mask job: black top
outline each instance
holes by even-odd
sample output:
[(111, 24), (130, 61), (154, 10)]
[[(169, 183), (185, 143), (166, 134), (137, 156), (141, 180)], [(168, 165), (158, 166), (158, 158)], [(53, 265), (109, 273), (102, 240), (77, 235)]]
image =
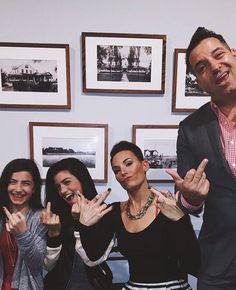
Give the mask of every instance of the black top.
[[(146, 283), (156, 283), (186, 278), (186, 274), (190, 273), (196, 276), (198, 271), (200, 256), (197, 240), (188, 215), (184, 215), (182, 218), (175, 222), (167, 218), (161, 213), (154, 219), (152, 223), (143, 230), (136, 233), (130, 233), (125, 228), (121, 216), (120, 203), (113, 203), (113, 210), (106, 215), (97, 225), (91, 227), (87, 227), (80, 224), (80, 231), (82, 244), (91, 260), (95, 260), (103, 254), (114, 233), (116, 234), (119, 250), (127, 259), (129, 263), (130, 279), (135, 282)], [(97, 247), (93, 246), (96, 239)]]
[(82, 260), (75, 250), (74, 221), (73, 221), (64, 226), (61, 235), (57, 237), (51, 238), (48, 237), (47, 246), (53, 248), (62, 245), (62, 247), (59, 258), (55, 266), (52, 270), (48, 272), (44, 279), (44, 290), (66, 290), (74, 289), (83, 290), (94, 290), (94, 289), (88, 280), (87, 275), (84, 264)]

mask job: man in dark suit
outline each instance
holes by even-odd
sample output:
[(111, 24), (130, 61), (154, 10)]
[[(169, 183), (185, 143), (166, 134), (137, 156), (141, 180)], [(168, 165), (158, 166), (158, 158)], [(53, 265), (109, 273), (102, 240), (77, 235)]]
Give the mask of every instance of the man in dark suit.
[[(178, 173), (168, 170), (180, 188), (179, 201), (188, 212), (199, 213), (204, 206), (203, 223), (199, 236), (202, 263), (198, 283), (198, 290), (236, 290), (236, 284), (236, 52), (229, 47), (222, 36), (200, 26), (193, 35), (186, 53), (187, 69), (194, 74), (200, 87), (211, 95), (211, 102), (204, 105), (180, 123), (177, 144), (177, 151)], [(190, 168), (196, 168), (201, 161), (200, 169), (196, 171)], [(203, 185), (204, 190), (199, 191), (199, 185)], [(187, 173), (186, 177), (181, 179)], [(207, 180), (210, 182), (210, 188)]]

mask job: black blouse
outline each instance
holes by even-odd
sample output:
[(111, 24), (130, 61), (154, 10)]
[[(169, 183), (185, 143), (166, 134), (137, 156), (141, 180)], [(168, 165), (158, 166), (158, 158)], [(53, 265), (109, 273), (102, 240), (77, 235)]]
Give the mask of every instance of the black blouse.
[(170, 220), (161, 213), (143, 230), (139, 232), (133, 233), (128, 232), (125, 228), (121, 216), (120, 203), (113, 203), (113, 210), (103, 217), (101, 221), (94, 226), (90, 227), (79, 225), (82, 244), (91, 260), (96, 260), (104, 253), (114, 233), (116, 234), (119, 250), (127, 259), (129, 263), (130, 280), (141, 283), (156, 283), (180, 279), (185, 279), (188, 273), (197, 276), (200, 260), (200, 252), (198, 244), (189, 216), (185, 215), (177, 221)]

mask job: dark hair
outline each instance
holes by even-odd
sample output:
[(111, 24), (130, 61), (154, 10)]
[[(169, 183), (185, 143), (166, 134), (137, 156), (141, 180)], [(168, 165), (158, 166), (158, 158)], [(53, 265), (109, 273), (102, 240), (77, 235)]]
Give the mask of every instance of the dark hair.
[(123, 140), (115, 144), (112, 149), (110, 153), (110, 161), (112, 164), (113, 157), (118, 153), (121, 151), (127, 150), (132, 152), (138, 159), (138, 160), (143, 161), (144, 159), (143, 154), (140, 148), (135, 144), (134, 143)]
[(201, 41), (207, 38), (213, 37), (217, 39), (222, 43), (229, 49), (231, 49), (230, 48), (225, 40), (222, 35), (216, 33), (203, 27), (198, 27), (192, 37), (188, 47), (186, 51), (186, 58), (187, 72), (192, 72), (193, 74), (193, 70), (190, 63), (189, 58), (192, 51)]
[(9, 210), (10, 203), (10, 199), (8, 193), (8, 185), (13, 173), (22, 171), (26, 171), (30, 173), (34, 182), (34, 186), (33, 193), (29, 201), (29, 205), (30, 207), (35, 209), (39, 209), (43, 207), (41, 201), (41, 179), (39, 170), (36, 164), (33, 160), (21, 158), (22, 159), (15, 159), (9, 162), (5, 167), (2, 172), (0, 180), (0, 209), (1, 207), (0, 216), (1, 218), (2, 214), (2, 207), (4, 206), (8, 208)]
[(53, 164), (49, 169), (47, 173), (45, 187), (46, 198), (46, 202), (51, 202), (51, 207), (53, 212), (59, 215), (62, 219), (71, 216), (71, 209), (70, 205), (59, 196), (54, 180), (55, 175), (62, 171), (67, 170), (79, 180), (81, 184), (83, 190), (83, 194), (86, 198), (90, 200), (97, 195), (97, 192), (93, 181), (85, 165), (79, 160), (75, 158), (67, 158), (59, 161)]

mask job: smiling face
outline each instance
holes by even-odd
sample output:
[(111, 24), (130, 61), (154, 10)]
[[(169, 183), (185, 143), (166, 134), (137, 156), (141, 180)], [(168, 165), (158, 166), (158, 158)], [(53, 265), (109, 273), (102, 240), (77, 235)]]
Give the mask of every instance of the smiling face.
[(202, 89), (210, 94), (214, 102), (225, 102), (233, 96), (236, 100), (236, 55), (235, 51), (228, 48), (216, 38), (211, 37), (203, 40), (191, 51), (189, 59), (192, 68), (197, 78), (198, 83)]
[(146, 177), (146, 172), (149, 168), (149, 164), (146, 160), (140, 161), (134, 154), (134, 153), (128, 150), (124, 150), (119, 152), (115, 154), (112, 160), (112, 169), (114, 173), (117, 180), (125, 190), (130, 191), (138, 189), (141, 185), (147, 182)]
[(8, 184), (8, 192), (11, 204), (13, 208), (13, 209), (17, 209), (28, 208), (28, 204), (33, 192), (34, 186), (34, 182), (31, 174), (27, 171), (22, 171), (18, 172), (14, 172), (11, 177)]
[(65, 170), (58, 172), (54, 177), (54, 182), (56, 187), (57, 187), (59, 195), (69, 204), (72, 206), (76, 201), (76, 197), (77, 191), (80, 191), (80, 193), (84, 193), (83, 192), (82, 186), (79, 180), (67, 170)]

